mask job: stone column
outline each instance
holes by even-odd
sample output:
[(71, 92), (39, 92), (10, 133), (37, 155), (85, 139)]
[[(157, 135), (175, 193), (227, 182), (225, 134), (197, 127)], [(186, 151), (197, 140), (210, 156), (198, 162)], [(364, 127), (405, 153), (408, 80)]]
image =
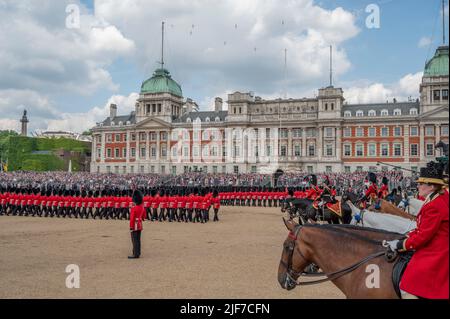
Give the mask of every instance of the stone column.
[(292, 148), (293, 143), (292, 142), (292, 130), (290, 127), (288, 130), (288, 138), (287, 153), (288, 161), (290, 161), (291, 160), (293, 155)]
[(340, 126), (338, 127), (336, 127), (335, 136), (336, 145), (335, 150), (335, 157), (337, 161), (341, 161), (342, 156), (341, 152), (342, 138), (342, 131)]
[(156, 148), (156, 158), (157, 162), (159, 162), (161, 157), (160, 150), (161, 152), (161, 131), (157, 131), (156, 134), (157, 141)]
[(105, 156), (106, 158), (105, 152), (106, 138), (106, 134), (103, 132), (102, 131), (101, 138), (101, 163), (105, 163)]
[(136, 137), (136, 163), (139, 164), (139, 161), (141, 157), (140, 156), (140, 133), (137, 131), (135, 131)]
[(420, 158), (420, 162), (424, 162), (425, 160), (425, 133), (424, 124), (420, 124)]
[(145, 157), (146, 161), (149, 161), (150, 159), (150, 137), (151, 133), (149, 132), (145, 132), (146, 140), (146, 152)]
[(436, 124), (435, 127), (435, 131), (436, 141), (435, 139), (436, 145), (440, 140), (441, 134), (440, 129), (441, 131), (441, 124)]
[(306, 128), (302, 128), (301, 134), (302, 133), (301, 155), (302, 157), (306, 157), (307, 155), (307, 148), (306, 143), (307, 145), (306, 134)]
[(126, 133), (126, 163), (128, 164), (130, 161), (131, 149), (130, 142), (131, 136), (130, 131), (127, 130)]
[(324, 127), (320, 126), (318, 127), (319, 131), (319, 135), (317, 139), (316, 137), (316, 145), (317, 153), (317, 157), (319, 161), (322, 161), (323, 147), (323, 131)]
[(403, 126), (403, 136), (404, 140), (403, 147), (403, 155), (404, 161), (405, 163), (409, 163), (410, 152), (409, 143), (409, 133), (410, 127), (409, 129), (409, 124), (407, 124)]

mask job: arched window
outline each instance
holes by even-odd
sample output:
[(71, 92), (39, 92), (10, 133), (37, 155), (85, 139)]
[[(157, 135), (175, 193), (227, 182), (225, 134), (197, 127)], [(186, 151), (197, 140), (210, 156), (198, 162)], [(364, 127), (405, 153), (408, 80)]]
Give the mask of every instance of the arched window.
[(376, 111), (375, 110), (371, 110), (368, 112), (368, 116), (376, 116)]
[(362, 117), (363, 115), (363, 111), (362, 110), (358, 110), (356, 113), (357, 118), (358, 117)]
[(206, 117), (205, 122), (210, 122), (210, 118), (208, 117)]
[(329, 110), (328, 109), (328, 105), (329, 104), (325, 103), (325, 111)]
[(215, 120), (215, 122), (220, 122), (220, 118), (218, 117), (216, 117)]
[(201, 120), (198, 116), (195, 120), (195, 122), (199, 123), (200, 121), (201, 123)]
[(131, 123), (132, 122), (128, 121), (127, 120), (126, 125), (130, 125)]
[(123, 122), (121, 121), (119, 121), (119, 126), (123, 126)]
[(186, 120), (187, 123), (191, 123), (192, 121), (192, 120), (189, 116)]
[(331, 109), (333, 112), (334, 108), (334, 103), (331, 103)]
[(113, 120), (111, 123), (111, 126), (115, 126), (115, 122)]
[(345, 111), (344, 113), (344, 117), (351, 117), (351, 112), (349, 111)]
[(397, 116), (401, 115), (401, 109), (395, 109), (393, 113), (396, 117)]
[(388, 116), (388, 110), (387, 109), (383, 109), (382, 111), (381, 109), (381, 116)]
[(410, 115), (417, 115), (418, 113), (417, 108), (411, 108), (410, 111)]

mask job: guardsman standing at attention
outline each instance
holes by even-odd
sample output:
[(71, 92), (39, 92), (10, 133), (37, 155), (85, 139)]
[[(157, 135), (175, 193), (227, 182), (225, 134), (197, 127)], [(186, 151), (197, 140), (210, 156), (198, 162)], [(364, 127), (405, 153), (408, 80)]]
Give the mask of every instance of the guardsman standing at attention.
[(145, 210), (143, 206), (143, 197), (140, 191), (136, 190), (132, 196), (132, 200), (134, 204), (130, 211), (130, 223), (129, 221), (132, 242), (133, 246), (133, 255), (128, 257), (130, 259), (135, 259), (140, 257), (141, 251), (141, 234), (143, 227), (143, 220), (145, 216)]
[(389, 182), (386, 176), (385, 175), (382, 179), (382, 185), (379, 191), (378, 196), (379, 198), (384, 199), (389, 195), (389, 189), (388, 184)]

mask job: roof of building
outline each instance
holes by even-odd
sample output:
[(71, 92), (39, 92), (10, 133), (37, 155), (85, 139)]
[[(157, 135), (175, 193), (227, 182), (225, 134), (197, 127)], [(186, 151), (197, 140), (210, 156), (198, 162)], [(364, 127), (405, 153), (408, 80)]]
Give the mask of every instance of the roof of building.
[(183, 97), (182, 92), (181, 86), (177, 82), (171, 78), (170, 72), (166, 69), (156, 69), (152, 77), (143, 82), (141, 88), (141, 94), (156, 93), (169, 93), (179, 97)]
[(436, 49), (435, 55), (426, 63), (424, 72), (424, 76), (449, 76), (449, 46), (441, 46)]
[[(127, 122), (131, 122), (128, 124), (136, 124), (136, 121), (135, 112), (131, 112), (129, 115), (123, 116), (117, 116), (113, 118), (112, 122), (114, 122), (114, 125), (118, 126), (121, 121), (123, 125), (127, 125)], [(108, 117), (102, 122), (100, 122), (102, 126), (111, 126), (111, 119), (112, 118)]]
[(402, 115), (409, 115), (410, 109), (415, 108), (419, 113), (420, 105), (418, 101), (413, 102), (407, 102), (385, 103), (363, 104), (344, 104), (342, 107), (342, 116), (346, 111), (350, 111), (352, 116), (356, 116), (356, 111), (363, 111), (363, 116), (368, 116), (369, 111), (374, 110), (377, 116), (381, 116), (381, 110), (387, 110), (389, 115), (393, 115), (395, 109), (400, 109)]
[(206, 122), (206, 120), (208, 117), (211, 122), (215, 122), (218, 117), (220, 122), (226, 121), (225, 120), (226, 116), (228, 115), (228, 111), (221, 111), (217, 112), (213, 111), (201, 111), (197, 112), (191, 112), (183, 114), (181, 117), (173, 121), (175, 123), (187, 123), (189, 117), (193, 123), (198, 117), (202, 122)]

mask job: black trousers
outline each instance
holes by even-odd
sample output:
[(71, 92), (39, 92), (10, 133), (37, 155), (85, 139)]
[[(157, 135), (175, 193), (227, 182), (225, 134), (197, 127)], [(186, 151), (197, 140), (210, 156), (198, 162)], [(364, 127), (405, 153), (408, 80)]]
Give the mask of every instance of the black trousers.
[(139, 231), (132, 231), (131, 233), (131, 237), (133, 248), (133, 256), (136, 257), (140, 257), (141, 251), (141, 230), (137, 230)]

